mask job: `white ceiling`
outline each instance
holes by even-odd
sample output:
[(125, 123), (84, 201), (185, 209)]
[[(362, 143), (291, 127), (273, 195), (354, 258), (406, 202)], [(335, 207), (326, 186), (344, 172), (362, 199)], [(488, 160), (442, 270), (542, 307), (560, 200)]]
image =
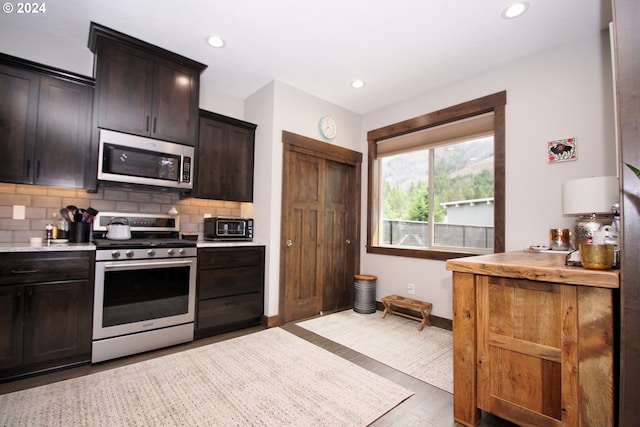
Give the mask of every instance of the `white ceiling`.
[[(501, 11), (515, 0), (155, 0), (46, 0), (47, 12), (37, 17), (1, 14), (0, 21), (19, 18), (26, 32), (30, 27), (62, 38), (87, 41), (89, 22), (93, 21), (208, 65), (202, 76), (202, 85), (243, 100), (274, 79), (358, 113), (363, 114), (545, 49), (594, 34), (606, 27), (611, 17), (610, 0), (529, 0), (530, 8), (524, 16), (508, 21), (501, 19)], [(204, 38), (213, 33), (219, 34), (228, 42), (224, 49), (210, 48)], [(357, 77), (368, 82), (364, 89), (354, 90), (349, 84)]]

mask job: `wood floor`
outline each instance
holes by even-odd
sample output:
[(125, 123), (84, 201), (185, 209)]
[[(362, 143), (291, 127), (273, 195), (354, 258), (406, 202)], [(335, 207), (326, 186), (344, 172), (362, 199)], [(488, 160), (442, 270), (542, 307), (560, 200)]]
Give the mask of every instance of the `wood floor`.
[[(384, 426), (405, 427), (414, 426), (437, 427), (461, 426), (453, 421), (453, 399), (451, 394), (423, 382), (343, 346), (297, 326), (293, 323), (288, 323), (282, 328), (298, 336), (400, 385), (416, 393), (372, 424), (377, 427)], [(2, 384), (0, 384), (0, 394), (12, 392), (94, 373), (201, 346), (262, 330), (262, 327), (255, 327), (199, 340), (190, 343), (91, 365), (86, 365)], [(509, 427), (515, 425), (483, 412), (480, 427)]]

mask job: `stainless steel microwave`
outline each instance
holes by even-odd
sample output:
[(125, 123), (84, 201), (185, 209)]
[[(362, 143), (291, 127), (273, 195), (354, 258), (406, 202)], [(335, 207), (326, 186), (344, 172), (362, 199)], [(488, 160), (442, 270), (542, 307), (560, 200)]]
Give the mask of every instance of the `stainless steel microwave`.
[(188, 191), (193, 188), (193, 177), (194, 147), (117, 132), (101, 129), (99, 141), (98, 180), (134, 184), (155, 186)]
[(204, 240), (221, 241), (253, 241), (253, 219), (248, 218), (230, 217), (213, 217), (204, 219)]

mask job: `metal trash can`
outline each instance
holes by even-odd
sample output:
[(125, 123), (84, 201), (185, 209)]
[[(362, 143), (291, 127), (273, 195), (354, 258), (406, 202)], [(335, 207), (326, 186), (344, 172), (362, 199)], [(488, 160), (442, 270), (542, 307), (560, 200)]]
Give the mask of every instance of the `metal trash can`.
[(376, 312), (376, 285), (377, 277), (372, 275), (364, 275), (356, 274), (354, 276), (355, 280), (354, 285), (355, 289), (354, 304), (354, 311), (358, 313), (368, 314)]

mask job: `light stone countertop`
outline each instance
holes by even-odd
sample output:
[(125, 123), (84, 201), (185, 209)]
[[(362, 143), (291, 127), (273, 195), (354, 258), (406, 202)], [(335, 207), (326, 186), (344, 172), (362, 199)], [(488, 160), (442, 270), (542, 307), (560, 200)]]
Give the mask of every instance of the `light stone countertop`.
[(95, 251), (96, 248), (94, 244), (86, 242), (88, 243), (52, 243), (48, 246), (45, 242), (40, 245), (32, 245), (29, 243), (0, 243), (0, 253), (17, 252), (39, 252), (62, 251)]
[(265, 242), (253, 241), (215, 241), (197, 240), (197, 248), (218, 247), (231, 247), (252, 246), (266, 246)]
[[(29, 243), (0, 243), (0, 253), (19, 252), (37, 252), (60, 251), (96, 251), (96, 246), (91, 242), (87, 242), (85, 243), (52, 243), (47, 246), (45, 242), (41, 245), (32, 245)], [(238, 242), (234, 241), (228, 242), (219, 242), (200, 240), (196, 242), (198, 248), (219, 247), (231, 247), (254, 246), (266, 246), (264, 243), (256, 241), (248, 242)]]

